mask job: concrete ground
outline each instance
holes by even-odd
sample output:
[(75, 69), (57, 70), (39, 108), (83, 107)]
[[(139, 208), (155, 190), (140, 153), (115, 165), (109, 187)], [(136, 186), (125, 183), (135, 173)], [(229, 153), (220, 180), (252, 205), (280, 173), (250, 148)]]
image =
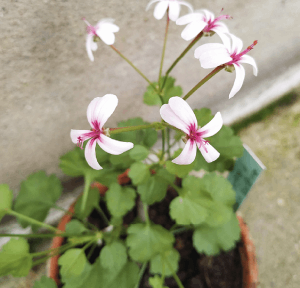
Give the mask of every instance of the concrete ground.
[[(299, 175), (300, 157), (300, 87), (293, 92), (293, 103), (287, 104), (282, 103), (274, 109), (270, 115), (258, 122), (250, 124), (239, 131), (242, 141), (247, 144), (260, 159), (267, 168), (250, 192), (240, 209), (255, 241), (259, 272), (260, 288), (300, 288), (300, 214), (299, 210), (300, 196), (300, 179)], [(31, 273), (28, 277), (20, 279), (14, 279), (7, 277), (0, 278), (0, 287), (5, 288), (30, 288), (35, 279), (45, 272), (45, 265), (41, 265), (37, 271)]]

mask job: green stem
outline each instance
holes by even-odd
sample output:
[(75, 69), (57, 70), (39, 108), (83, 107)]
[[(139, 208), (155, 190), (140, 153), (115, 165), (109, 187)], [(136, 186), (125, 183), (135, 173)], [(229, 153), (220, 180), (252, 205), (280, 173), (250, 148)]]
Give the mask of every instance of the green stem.
[(107, 225), (108, 227), (110, 224), (110, 223), (108, 219), (103, 211), (99, 205), (96, 205), (95, 207), (96, 209), (99, 213)]
[(174, 234), (178, 234), (182, 232), (184, 232), (190, 229), (187, 227), (180, 227), (182, 228), (174, 229), (173, 231), (169, 231)]
[(93, 253), (97, 245), (95, 242), (92, 247), (87, 256), (87, 259), (89, 259)]
[(173, 63), (167, 71), (165, 77), (164, 82), (161, 89), (163, 89), (164, 86), (166, 81), (167, 77), (172, 70), (176, 65), (185, 55), (201, 38), (203, 36), (203, 32), (200, 32), (186, 48)]
[[(169, 24), (169, 7), (167, 10), (167, 20), (165, 32), (164, 41), (163, 49), (162, 54), (160, 65), (159, 76), (158, 81), (158, 85), (160, 82), (162, 71), (162, 69), (164, 60), (166, 45), (168, 32)], [(160, 91), (162, 90), (160, 89), (159, 89)]]
[(148, 263), (149, 262), (144, 262), (142, 266), (139, 273), (137, 285), (136, 283), (135, 288), (139, 288), (140, 284), (140, 282), (143, 276)]
[(183, 97), (184, 100), (188, 99), (190, 95), (191, 95), (199, 88), (210, 79), (216, 74), (220, 71), (226, 66), (223, 65), (221, 65), (217, 67), (204, 78), (193, 88)]
[(148, 205), (143, 203), (143, 207), (145, 216), (146, 222), (149, 227), (150, 224), (150, 220), (148, 212)]
[(109, 46), (122, 57), (135, 71), (139, 74), (153, 87), (156, 92), (157, 90), (156, 88), (151, 82), (139, 69), (127, 58), (117, 49), (112, 45)]
[(85, 237), (88, 235), (73, 235), (65, 233), (61, 233), (57, 234), (0, 234), (0, 237), (15, 237), (32, 238), (53, 238), (58, 236), (61, 237)]
[(84, 210), (85, 210), (88, 197), (90, 185), (91, 185), (91, 180), (89, 176), (87, 175), (84, 176), (85, 183), (84, 190), (82, 198), (81, 208), (80, 211), (83, 216)]
[(172, 275), (176, 282), (178, 286), (178, 287), (183, 288), (184, 288), (184, 287), (179, 278), (173, 269), (167, 258), (168, 257), (164, 257), (164, 259), (168, 266), (171, 271)]
[(184, 133), (183, 131), (165, 122), (161, 122), (160, 124), (164, 126), (172, 129), (179, 132)]
[(21, 219), (22, 219), (32, 224), (40, 226), (52, 231), (56, 233), (56, 232), (60, 232), (62, 231), (52, 226), (42, 222), (36, 220), (30, 217), (24, 215), (12, 210), (8, 209), (7, 210), (7, 214), (9, 214)]
[(116, 134), (124, 132), (134, 131), (139, 130), (151, 128), (153, 128), (160, 122), (154, 122), (154, 123), (143, 125), (132, 126), (126, 127), (115, 128), (111, 128), (109, 133), (112, 134)]
[(164, 158), (165, 148), (165, 130), (162, 130), (162, 153), (160, 159), (161, 160), (165, 159)]
[(167, 142), (167, 149), (168, 159), (172, 158), (171, 157), (170, 152), (170, 128), (167, 128), (167, 136), (166, 134)]

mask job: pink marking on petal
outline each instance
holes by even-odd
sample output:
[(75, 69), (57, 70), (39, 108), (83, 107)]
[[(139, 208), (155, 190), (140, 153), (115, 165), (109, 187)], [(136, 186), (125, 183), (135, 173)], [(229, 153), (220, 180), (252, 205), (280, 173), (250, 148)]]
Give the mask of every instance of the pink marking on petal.
[(96, 28), (97, 29), (94, 25), (93, 27), (83, 16), (82, 20), (87, 24), (87, 28), (86, 29), (88, 34), (92, 34), (93, 35), (98, 36), (96, 32)]
[[(221, 15), (212, 21), (212, 19), (207, 19), (205, 16), (203, 19), (206, 23), (207, 21), (207, 25), (203, 30), (203, 32), (210, 32), (210, 31), (218, 26), (218, 24), (217, 22), (221, 21), (219, 20), (228, 19), (232, 19), (232, 17), (228, 15)], [(222, 8), (222, 10), (221, 13), (223, 10)]]

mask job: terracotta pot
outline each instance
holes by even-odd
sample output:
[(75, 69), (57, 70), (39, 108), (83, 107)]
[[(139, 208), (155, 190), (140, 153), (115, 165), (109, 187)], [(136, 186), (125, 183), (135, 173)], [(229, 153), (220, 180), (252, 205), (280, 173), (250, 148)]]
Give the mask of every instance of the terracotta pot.
[[(241, 237), (243, 246), (239, 248), (243, 270), (243, 288), (256, 288), (258, 283), (258, 268), (255, 253), (255, 247), (251, 236), (248, 228), (239, 212), (236, 213), (237, 217), (241, 230)], [(59, 273), (59, 269), (58, 262), (59, 255), (51, 257), (48, 262), (47, 273), (48, 277), (54, 279), (57, 284), (60, 284), (60, 281), (58, 277)], [(68, 210), (70, 213), (63, 216), (57, 228), (63, 232), (65, 229), (67, 223), (71, 221), (76, 201), (75, 201)], [(118, 175), (118, 184), (126, 184), (131, 181), (128, 176), (129, 168), (123, 174)], [(63, 242), (64, 238), (58, 236), (53, 239), (51, 249), (55, 249), (61, 246)], [(100, 183), (94, 183), (93, 186), (99, 189), (100, 194), (104, 195), (108, 188)]]

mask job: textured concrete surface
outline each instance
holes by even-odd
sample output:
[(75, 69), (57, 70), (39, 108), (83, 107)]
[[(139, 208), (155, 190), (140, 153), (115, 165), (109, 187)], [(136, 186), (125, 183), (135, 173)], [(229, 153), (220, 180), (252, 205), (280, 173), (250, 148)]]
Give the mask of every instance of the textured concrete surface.
[[(85, 50), (85, 25), (81, 19), (84, 15), (92, 24), (104, 17), (114, 17), (121, 30), (116, 35), (115, 46), (127, 56), (152, 80), (157, 79), (165, 25), (165, 20), (156, 21), (153, 17), (153, 9), (145, 13), (145, 7), (148, 1), (112, 1), (24, 0), (0, 0), (0, 97), (1, 101), (0, 112), (1, 149), (0, 154), (0, 183), (6, 182), (16, 191), (21, 180), (31, 173), (40, 169), (61, 175), (58, 166), (58, 157), (73, 147), (69, 137), (70, 128), (87, 129), (86, 108), (92, 98), (114, 92), (119, 98), (119, 106), (107, 124), (113, 126), (122, 119), (141, 115), (148, 121), (158, 120), (159, 116), (157, 108), (142, 106), (142, 96), (145, 90), (146, 82), (109, 47), (101, 43), (95, 55), (95, 63), (90, 63)], [(256, 79), (252, 74), (252, 68), (246, 66), (246, 79), (242, 90), (233, 99), (227, 100), (235, 76), (229, 73), (221, 73), (207, 83), (188, 101), (194, 107), (210, 107), (222, 111), (222, 103), (234, 103), (239, 98), (247, 97), (254, 87), (267, 79), (283, 73), (293, 64), (300, 62), (300, 42), (297, 19), (300, 9), (300, 2), (296, 0), (251, 0), (244, 2), (237, 0), (222, 0), (206, 1), (205, 6), (195, 0), (191, 1), (195, 9), (206, 8), (217, 14), (224, 7), (226, 13), (233, 16), (233, 20), (226, 22), (232, 32), (243, 39), (246, 47), (257, 39), (259, 43), (251, 53), (258, 63), (259, 73)], [(202, 69), (191, 50), (174, 70), (173, 74), (186, 92), (210, 71)], [(183, 28), (171, 22), (164, 71), (188, 44), (179, 36)], [(220, 42), (218, 36), (203, 40), (199, 44), (207, 42)], [(188, 12), (183, 8), (181, 16)]]

